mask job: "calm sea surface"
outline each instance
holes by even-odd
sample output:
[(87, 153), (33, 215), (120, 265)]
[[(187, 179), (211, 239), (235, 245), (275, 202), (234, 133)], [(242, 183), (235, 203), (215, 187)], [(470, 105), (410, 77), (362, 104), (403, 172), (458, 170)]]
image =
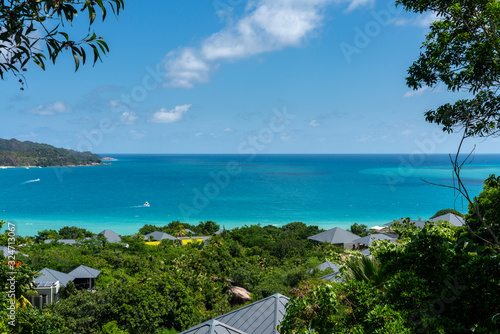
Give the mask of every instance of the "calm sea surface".
[[(448, 155), (261, 155), (255, 156), (233, 155), (123, 155), (110, 155), (118, 160), (107, 166), (64, 168), (22, 168), (0, 169), (0, 219), (15, 222), (19, 235), (35, 235), (39, 230), (60, 228), (67, 225), (83, 227), (97, 233), (108, 227), (120, 234), (132, 234), (145, 224), (163, 225), (173, 220), (196, 224), (200, 221), (213, 220), (228, 228), (259, 223), (264, 226), (270, 224), (279, 226), (294, 221), (299, 221), (324, 228), (341, 227), (346, 228), (355, 222), (375, 226), (403, 217), (427, 219), (440, 209), (453, 208), (463, 212), (465, 207), (461, 199), (452, 190), (427, 184), (420, 179), (449, 185), (453, 182)], [(483, 179), (494, 173), (500, 176), (500, 155), (476, 155), (472, 163), (464, 167), (463, 178), (474, 196), (481, 191)], [(150, 207), (143, 206), (149, 201)]]

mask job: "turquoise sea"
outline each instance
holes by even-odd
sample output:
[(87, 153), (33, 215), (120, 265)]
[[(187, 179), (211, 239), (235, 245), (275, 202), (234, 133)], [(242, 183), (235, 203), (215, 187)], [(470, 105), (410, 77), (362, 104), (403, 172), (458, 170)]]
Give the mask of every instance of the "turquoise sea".
[[(200, 221), (213, 220), (228, 229), (248, 224), (281, 225), (296, 221), (328, 228), (337, 226), (345, 228), (356, 222), (371, 226), (378, 225), (403, 217), (427, 219), (440, 209), (453, 208), (463, 212), (466, 206), (453, 190), (428, 184), (421, 180), (450, 185), (453, 181), (448, 155), (216, 155), (157, 155), (105, 154), (118, 160), (107, 166), (51, 168), (18, 168), (0, 169), (0, 218), (15, 223), (19, 235), (35, 235), (39, 230), (60, 228), (67, 225), (83, 227), (97, 233), (108, 227), (120, 234), (132, 234), (145, 224), (163, 225), (173, 220), (196, 224)], [(500, 174), (500, 155), (476, 155), (473, 161), (464, 167), (463, 176), (470, 192), (475, 195), (481, 191), (483, 179), (493, 173)], [(150, 207), (143, 206), (149, 201)]]

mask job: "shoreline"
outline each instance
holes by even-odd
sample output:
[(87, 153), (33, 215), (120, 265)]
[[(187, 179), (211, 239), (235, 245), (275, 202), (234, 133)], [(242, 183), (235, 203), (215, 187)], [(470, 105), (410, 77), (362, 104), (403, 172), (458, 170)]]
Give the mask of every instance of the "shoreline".
[[(29, 236), (36, 236), (38, 232), (47, 229), (51, 229), (58, 230), (63, 227), (68, 226), (75, 226), (80, 228), (84, 228), (96, 234), (100, 232), (104, 229), (110, 229), (121, 235), (130, 235), (136, 232), (145, 225), (151, 225), (162, 226), (179, 219), (156, 219), (140, 221), (120, 218), (110, 218), (103, 220), (83, 216), (77, 218), (64, 220), (59, 218), (48, 219), (16, 218), (0, 217), (0, 220), (3, 219), (7, 222), (16, 225), (17, 234), (24, 237)], [(223, 228), (230, 230), (247, 226), (255, 225), (266, 226), (270, 225), (280, 227), (290, 223), (298, 221), (310, 226), (315, 226), (327, 230), (337, 226), (346, 229), (355, 223), (367, 225), (369, 228), (378, 225), (382, 225), (393, 220), (389, 219), (375, 219), (368, 221), (347, 221), (331, 220), (311, 221), (298, 219), (274, 221), (269, 222), (246, 220), (239, 221), (235, 220), (213, 220)], [(184, 223), (195, 225), (200, 221), (204, 221), (207, 219), (200, 220), (180, 221)]]
[(106, 163), (102, 162), (104, 163), (96, 163), (81, 165), (72, 165), (52, 166), (0, 166), (0, 169), (4, 169), (21, 168), (29, 169), (34, 168), (54, 168), (73, 167), (89, 167), (96, 166), (111, 165), (111, 163)]

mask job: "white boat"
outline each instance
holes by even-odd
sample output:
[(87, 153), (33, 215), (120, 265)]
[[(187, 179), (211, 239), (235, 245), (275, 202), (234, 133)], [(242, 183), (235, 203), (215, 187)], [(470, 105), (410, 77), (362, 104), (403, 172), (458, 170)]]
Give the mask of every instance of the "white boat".
[(146, 202), (142, 205), (145, 207), (150, 207), (150, 206), (149, 202)]

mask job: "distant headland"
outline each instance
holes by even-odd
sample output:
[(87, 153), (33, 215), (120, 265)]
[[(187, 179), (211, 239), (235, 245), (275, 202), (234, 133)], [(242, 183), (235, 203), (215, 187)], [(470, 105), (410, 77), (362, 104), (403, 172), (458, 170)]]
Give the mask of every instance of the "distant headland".
[(5, 167), (41, 167), (84, 166), (102, 165), (103, 163), (99, 155), (88, 152), (81, 152), (55, 147), (47, 144), (43, 144), (26, 141), (22, 142), (15, 139), (5, 140), (7, 139), (0, 139), (0, 166)]

